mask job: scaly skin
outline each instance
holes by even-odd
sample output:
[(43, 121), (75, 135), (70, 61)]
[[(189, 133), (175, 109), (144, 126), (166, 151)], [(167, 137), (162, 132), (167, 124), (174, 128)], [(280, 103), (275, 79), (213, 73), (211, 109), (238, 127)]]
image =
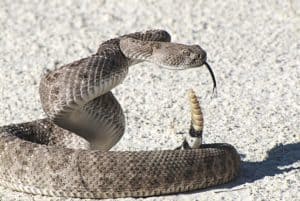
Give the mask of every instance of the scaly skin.
[(144, 61), (152, 62), (174, 69), (183, 69), (200, 66), (206, 63), (206, 53), (197, 45), (189, 46), (170, 42), (170, 35), (161, 29), (130, 34), (109, 40), (101, 44), (96, 54), (63, 66), (45, 75), (42, 79), (40, 85), (40, 95), (43, 108), (49, 118), (26, 123), (8, 125), (0, 128), (0, 184), (15, 190), (28, 193), (55, 196), (86, 198), (142, 197), (183, 192), (207, 187), (227, 182), (237, 176), (240, 165), (240, 158), (235, 149), (230, 144), (206, 144), (194, 149), (180, 150), (149, 151), (129, 152), (125, 151), (119, 152), (108, 151), (122, 136), (125, 128), (124, 117), (121, 107), (110, 91), (124, 80), (127, 74), (129, 66)]

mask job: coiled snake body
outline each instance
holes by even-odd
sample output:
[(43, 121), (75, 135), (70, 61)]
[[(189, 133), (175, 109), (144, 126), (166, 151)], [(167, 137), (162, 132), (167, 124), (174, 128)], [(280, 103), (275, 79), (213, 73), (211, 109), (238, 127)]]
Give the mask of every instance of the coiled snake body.
[(0, 184), (18, 191), (43, 195), (88, 198), (139, 197), (182, 192), (203, 188), (227, 182), (231, 180), (238, 174), (240, 159), (236, 151), (230, 144), (205, 144), (193, 149), (177, 150), (122, 152), (107, 151), (120, 139), (123, 134), (125, 126), (123, 112), (110, 90), (123, 81), (127, 74), (129, 66), (144, 61), (152, 62), (173, 69), (182, 69), (202, 66), (206, 61), (206, 53), (197, 45), (184, 45), (170, 42), (170, 36), (166, 31), (158, 30), (133, 33), (109, 40), (101, 44), (96, 54), (63, 66), (46, 74), (42, 79), (40, 85), (40, 96), (43, 108), (49, 118), (26, 123), (8, 125), (0, 128)]

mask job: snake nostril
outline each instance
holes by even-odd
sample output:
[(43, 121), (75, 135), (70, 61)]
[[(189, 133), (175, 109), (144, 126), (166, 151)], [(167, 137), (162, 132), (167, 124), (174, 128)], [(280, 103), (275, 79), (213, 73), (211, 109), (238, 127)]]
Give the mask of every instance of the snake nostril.
[(203, 57), (203, 55), (201, 54), (197, 54), (196, 57), (196, 59), (202, 59)]

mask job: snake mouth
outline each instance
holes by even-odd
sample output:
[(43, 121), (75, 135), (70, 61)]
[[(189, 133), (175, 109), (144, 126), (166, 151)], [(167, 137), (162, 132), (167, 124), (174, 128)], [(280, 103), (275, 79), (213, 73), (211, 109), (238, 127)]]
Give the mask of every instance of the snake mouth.
[(205, 61), (203, 64), (204, 65), (208, 68), (206, 69), (208, 69), (213, 81), (213, 94), (217, 93), (216, 92), (217, 86), (216, 81), (213, 70), (212, 69), (209, 64)]

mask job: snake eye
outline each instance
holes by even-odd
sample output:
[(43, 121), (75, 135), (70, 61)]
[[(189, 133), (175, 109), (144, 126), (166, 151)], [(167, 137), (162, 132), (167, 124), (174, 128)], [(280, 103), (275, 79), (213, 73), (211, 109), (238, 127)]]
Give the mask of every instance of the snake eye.
[(182, 54), (186, 56), (190, 56), (190, 51), (186, 49), (184, 49), (183, 51), (182, 49)]

